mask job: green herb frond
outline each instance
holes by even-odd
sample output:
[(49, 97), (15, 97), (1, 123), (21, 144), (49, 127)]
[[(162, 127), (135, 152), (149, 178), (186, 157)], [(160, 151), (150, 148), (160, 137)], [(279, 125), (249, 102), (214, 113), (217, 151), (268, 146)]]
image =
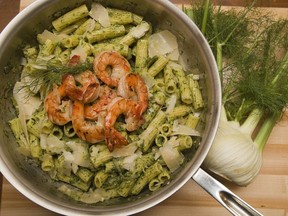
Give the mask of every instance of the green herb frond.
[(28, 84), (24, 86), (22, 86), (27, 88), (28, 89), (37, 89), (46, 88), (41, 90), (48, 92), (52, 89), (53, 85), (60, 85), (62, 80), (63, 75), (68, 74), (74, 75), (78, 74), (87, 70), (93, 70), (92, 65), (90, 62), (80, 63), (76, 65), (68, 65), (56, 64), (53, 62), (47, 62), (47, 66), (39, 69), (33, 70), (34, 71), (26, 75), (29, 80), (30, 81), (26, 83)]
[[(279, 114), (288, 103), (288, 21), (283, 19), (279, 20), (274, 19), (274, 14), (264, 12), (255, 7), (256, 1), (246, 7), (226, 10), (220, 6), (213, 6), (212, 1), (206, 0), (191, 5), (191, 9), (186, 9), (192, 19), (200, 29), (204, 19), (206, 9), (210, 12), (206, 16), (206, 25), (204, 35), (208, 41), (216, 59), (222, 84), (222, 92), (223, 104), (226, 109), (228, 119), (236, 119), (240, 122), (244, 121), (250, 111), (256, 108), (263, 110), (269, 114)], [(207, 2), (210, 3), (207, 9)]]
[[(238, 57), (234, 59), (236, 67), (235, 71), (240, 72), (238, 84), (234, 77), (233, 83), (237, 89), (240, 102), (244, 97), (246, 101), (252, 101), (258, 106), (256, 107), (264, 110), (270, 114), (278, 114), (288, 104), (288, 69), (288, 47), (285, 45), (288, 32), (288, 22), (284, 20), (276, 22), (272, 21), (266, 25), (262, 33), (255, 38), (255, 43), (249, 49), (247, 52), (239, 53)], [(235, 111), (234, 117), (239, 113)], [(237, 118), (244, 118), (244, 116), (242, 117), (238, 116)]]

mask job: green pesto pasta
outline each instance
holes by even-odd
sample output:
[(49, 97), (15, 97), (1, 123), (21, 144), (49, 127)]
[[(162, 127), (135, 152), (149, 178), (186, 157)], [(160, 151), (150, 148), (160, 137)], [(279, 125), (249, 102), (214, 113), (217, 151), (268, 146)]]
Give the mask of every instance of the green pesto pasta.
[(111, 24), (114, 25), (118, 24), (119, 25), (124, 25), (132, 23), (134, 21), (132, 13), (128, 11), (111, 8), (107, 8), (110, 21)]
[(169, 60), (165, 56), (161, 55), (157, 60), (148, 70), (148, 74), (152, 76), (153, 77), (155, 77), (158, 73), (164, 69), (167, 64)]
[(193, 100), (193, 107), (197, 110), (203, 108), (204, 104), (201, 91), (199, 85), (198, 81), (196, 79), (195, 81), (192, 74), (187, 76), (188, 78), (189, 86)]
[(136, 182), (134, 186), (131, 191), (132, 194), (139, 194), (139, 193), (145, 186), (145, 185), (149, 184), (150, 181), (154, 179), (153, 178), (157, 176), (161, 173), (163, 169), (161, 165), (157, 162), (156, 163), (147, 168), (145, 171)]
[(155, 78), (155, 83), (152, 88), (153, 92), (159, 92), (157, 91), (164, 92), (165, 92), (165, 85), (164, 78), (157, 78), (156, 80)]
[(54, 30), (55, 34), (61, 35), (59, 34), (69, 35), (73, 34), (83, 23), (87, 21), (87, 18), (86, 17), (82, 19), (73, 24), (68, 26), (64, 28), (59, 31), (55, 30), (55, 32)]
[(190, 106), (184, 105), (179, 105), (181, 106), (177, 106), (172, 110), (168, 113), (167, 112), (167, 117), (169, 121), (175, 120), (175, 119), (186, 116), (187, 115), (192, 112), (192, 110)]
[(121, 183), (117, 189), (117, 193), (122, 197), (126, 197), (130, 195), (133, 185), (135, 185), (136, 181), (136, 180), (128, 176), (126, 180), (125, 178)]
[(31, 62), (35, 61), (36, 57), (37, 58), (38, 53), (38, 49), (35, 47), (27, 47), (29, 48), (25, 48), (23, 51), (24, 55), (28, 62), (29, 61), (33, 61)]
[(136, 45), (135, 63), (135, 72), (140, 73), (145, 73), (148, 69), (147, 60), (148, 62), (148, 40), (144, 39), (139, 39)]
[(181, 99), (184, 103), (189, 104), (191, 104), (193, 100), (192, 98), (192, 94), (189, 85), (189, 81), (187, 79), (184, 71), (180, 65), (176, 65), (176, 66), (172, 68), (174, 73), (178, 80), (179, 86), (180, 87)]
[(80, 179), (86, 183), (90, 182), (92, 179), (94, 175), (94, 173), (88, 169), (86, 168), (79, 168), (76, 173), (76, 177), (77, 175)]
[(101, 146), (100, 148), (97, 146), (91, 146), (90, 151), (90, 159), (92, 163), (92, 165), (96, 168), (104, 164), (112, 159), (112, 156), (108, 149), (107, 150), (106, 146)]
[(159, 132), (165, 136), (169, 136), (172, 132), (172, 125), (168, 123), (165, 123), (161, 125), (159, 129)]
[(168, 140), (167, 136), (166, 136), (162, 134), (158, 134), (155, 139), (155, 144), (159, 147), (163, 146)]
[(166, 99), (166, 95), (165, 93), (161, 91), (158, 91), (154, 93), (153, 96), (153, 101), (156, 101), (154, 102), (160, 106), (163, 106), (164, 105), (167, 98)]
[(97, 188), (101, 188), (102, 186), (109, 176), (109, 173), (104, 171), (105, 170), (102, 170), (98, 171), (95, 175), (94, 179), (94, 183)]
[(164, 76), (165, 90), (168, 94), (172, 94), (176, 92), (177, 86), (177, 79), (173, 73), (173, 71), (171, 67), (167, 66), (164, 69)]
[(47, 119), (49, 118), (43, 118), (43, 119), (40, 123), (39, 127), (40, 133), (45, 134), (50, 134), (52, 132), (54, 125), (50, 120)]
[(143, 147), (142, 147), (144, 152), (147, 152), (149, 148), (152, 144), (154, 140), (158, 133), (158, 126), (163, 124), (165, 122), (166, 118), (166, 114), (162, 111), (160, 109), (156, 115), (154, 119), (153, 119), (149, 125), (140, 135), (140, 137), (143, 141)]
[(39, 124), (39, 122), (36, 116), (32, 116), (27, 123), (27, 130), (34, 135), (38, 137), (40, 136), (40, 132), (38, 124)]
[(73, 33), (75, 35), (83, 35), (83, 34), (88, 32), (90, 31), (99, 30), (101, 27), (101, 25), (97, 22), (91, 18), (88, 19), (79, 26)]
[(78, 45), (80, 41), (80, 40), (79, 36), (75, 35), (72, 35), (63, 39), (62, 44), (65, 48), (72, 48), (78, 46)]
[[(142, 16), (131, 12), (114, 8), (100, 7), (108, 13), (109, 23), (105, 24), (88, 10), (94, 6), (87, 3), (66, 12), (52, 22), (52, 27), (35, 36), (37, 44), (27, 45), (23, 50), (23, 69), (20, 81), (32, 80), (33, 88), (29, 86), (28, 92), (40, 101), (35, 110), (28, 115), (23, 114), (20, 105), (15, 99), (15, 106), (18, 116), (8, 122), (19, 147), (19, 152), (37, 163), (42, 171), (46, 173), (59, 185), (58, 190), (75, 200), (89, 204), (101, 202), (114, 198), (127, 199), (146, 190), (153, 192), (160, 189), (170, 182), (172, 178), (185, 161), (190, 159), (185, 156), (201, 138), (193, 138), (176, 128), (184, 127), (196, 131), (202, 127), (200, 119), (205, 103), (199, 83), (194, 74), (186, 75), (192, 70), (187, 70), (168, 53), (151, 56), (151, 35), (159, 31)], [(126, 89), (124, 79), (126, 73), (134, 73), (145, 82)], [(113, 105), (124, 98), (132, 107), (119, 107), (119, 116), (108, 113)], [(102, 77), (103, 73), (105, 78), (117, 78), (116, 84), (110, 86)], [(64, 124), (57, 124), (51, 116), (58, 118), (68, 118)], [(119, 59), (109, 59), (111, 50), (120, 55)], [(106, 147), (110, 139), (116, 141), (113, 149)], [(99, 54), (109, 52), (107, 59), (97, 58)], [(81, 77), (84, 71), (93, 75), (87, 77)], [(77, 109), (77, 103), (81, 103), (84, 111)], [(94, 97), (90, 102), (79, 98)], [(125, 145), (118, 141), (119, 137), (126, 140)], [(86, 137), (93, 137), (93, 141), (87, 141)], [(80, 96), (76, 100), (69, 95)], [(91, 106), (95, 115), (91, 118)], [(81, 117), (73, 117), (79, 111)], [(112, 129), (108, 126), (113, 119)], [(101, 70), (94, 65), (101, 64)], [(126, 71), (122, 74), (123, 67)]]
[(60, 17), (52, 22), (53, 27), (58, 31), (59, 31), (68, 26), (88, 16), (89, 12), (89, 11), (86, 5), (81, 5), (81, 6), (70, 11)]
[(140, 24), (134, 27), (119, 41), (121, 44), (125, 44), (129, 46), (136, 42), (137, 40), (141, 38), (149, 31), (150, 27), (151, 27), (149, 23), (145, 22), (141, 22)]
[(102, 41), (108, 39), (115, 38), (121, 36), (123, 36), (125, 33), (125, 27), (122, 25), (114, 25), (116, 26), (105, 27), (107, 28), (102, 28), (98, 30), (94, 30), (93, 32), (89, 33), (87, 33), (87, 39), (91, 44), (97, 42)]
[(149, 190), (151, 191), (155, 191), (161, 187), (162, 186), (162, 182), (160, 182), (158, 178), (156, 178), (152, 179), (149, 183)]
[(42, 163), (41, 161), (41, 168), (42, 170), (47, 172), (51, 171), (54, 167), (55, 166), (54, 164), (54, 160), (51, 154), (44, 154), (41, 159)]
[(167, 182), (169, 179), (170, 181), (171, 176), (170, 173), (167, 168), (164, 168), (161, 173), (157, 176), (157, 179), (163, 184)]
[(32, 134), (30, 134), (29, 137), (30, 147), (31, 151), (31, 155), (33, 158), (37, 158), (40, 159), (43, 153), (43, 151), (40, 145), (40, 141), (38, 137)]
[(69, 124), (65, 124), (63, 128), (63, 132), (66, 137), (70, 137), (70, 138), (75, 136), (76, 134), (76, 133), (72, 125), (73, 124), (67, 123)]
[(179, 143), (178, 150), (181, 151), (186, 150), (184, 149), (189, 149), (191, 148), (193, 144), (193, 140), (191, 136), (185, 135), (181, 135), (181, 137), (180, 135), (178, 139)]
[(140, 175), (143, 171), (144, 169), (150, 166), (154, 163), (155, 163), (155, 154), (154, 152), (150, 152), (148, 153), (143, 155), (137, 158), (135, 162), (135, 168), (131, 171), (130, 171), (129, 175), (132, 177), (130, 178), (136, 181), (136, 180)]
[(150, 123), (155, 117), (160, 109), (160, 106), (158, 104), (154, 103), (152, 104), (150, 105), (152, 106), (149, 106), (145, 114), (144, 115), (145, 123), (141, 126), (143, 129), (147, 128), (147, 127)]
[(133, 20), (133, 24), (135, 25), (139, 25), (143, 20), (143, 16), (137, 15), (139, 14), (132, 13)]
[(58, 138), (59, 139), (63, 138), (64, 133), (62, 129), (58, 126), (55, 126), (55, 124), (51, 132), (51, 134), (52, 134)]
[(69, 61), (71, 53), (71, 49), (68, 49), (64, 50), (64, 51), (60, 53), (59, 58), (60, 61), (64, 64), (65, 64)]
[(37, 58), (40, 59), (43, 57), (48, 56), (53, 54), (55, 49), (57, 45), (57, 43), (52, 41), (52, 40), (49, 39), (45, 41), (43, 45), (40, 46), (40, 48)]
[(119, 52), (122, 56), (127, 57), (128, 57), (129, 53), (129, 46), (124, 44), (114, 43), (97, 43), (92, 47), (92, 51), (95, 57), (96, 55), (104, 51), (115, 51)]
[(185, 125), (186, 125), (194, 129), (196, 129), (197, 126), (200, 120), (200, 117), (193, 114), (189, 114), (186, 119), (186, 121)]
[(19, 146), (19, 148), (23, 148), (27, 150), (28, 152), (26, 153), (30, 154), (30, 148), (26, 139), (25, 134), (21, 125), (20, 119), (19, 118), (15, 118), (11, 120), (10, 119), (9, 124), (11, 129), (14, 135)]
[(88, 191), (88, 190), (90, 186), (91, 182), (85, 182), (80, 179), (80, 178), (73, 174), (69, 175), (71, 176), (64, 175), (60, 173), (57, 173), (57, 179), (59, 179), (59, 180), (72, 185), (72, 186), (76, 186), (75, 187), (80, 189), (84, 191)]

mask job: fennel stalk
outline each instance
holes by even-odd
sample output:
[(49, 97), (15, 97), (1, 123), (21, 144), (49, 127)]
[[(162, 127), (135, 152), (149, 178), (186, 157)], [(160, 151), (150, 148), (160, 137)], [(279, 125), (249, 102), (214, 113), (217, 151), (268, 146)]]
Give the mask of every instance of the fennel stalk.
[[(247, 185), (258, 175), (262, 162), (262, 152), (273, 128), (279, 119), (288, 102), (288, 20), (274, 20), (272, 15), (263, 15), (259, 16), (259, 11), (254, 7), (255, 1), (250, 5), (239, 11), (233, 10), (223, 11), (220, 6), (216, 7), (208, 0), (204, 2), (194, 5), (190, 8), (184, 8), (184, 12), (198, 25), (201, 30), (205, 30), (203, 33), (210, 45), (216, 60), (222, 85), (223, 113), (215, 140), (203, 164), (213, 172), (239, 185)], [(257, 132), (254, 139), (255, 128), (260, 125), (260, 129), (255, 131)], [(279, 52), (283, 52), (285, 54), (279, 57)]]

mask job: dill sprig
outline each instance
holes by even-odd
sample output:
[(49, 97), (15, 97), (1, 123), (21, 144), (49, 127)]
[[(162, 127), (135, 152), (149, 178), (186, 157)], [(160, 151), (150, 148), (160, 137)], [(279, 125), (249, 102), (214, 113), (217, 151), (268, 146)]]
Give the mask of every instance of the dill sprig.
[(55, 84), (60, 86), (62, 79), (63, 75), (68, 74), (74, 75), (78, 74), (87, 70), (93, 70), (93, 68), (92, 63), (89, 62), (79, 63), (75, 65), (71, 65), (67, 64), (64, 65), (59, 63), (59, 64), (55, 63), (52, 61), (48, 61), (45, 65), (44, 67), (40, 67), (27, 75), (28, 76), (30, 81), (25, 84), (27, 85), (22, 86), (28, 89), (38, 89), (42, 88), (46, 95), (49, 92)]

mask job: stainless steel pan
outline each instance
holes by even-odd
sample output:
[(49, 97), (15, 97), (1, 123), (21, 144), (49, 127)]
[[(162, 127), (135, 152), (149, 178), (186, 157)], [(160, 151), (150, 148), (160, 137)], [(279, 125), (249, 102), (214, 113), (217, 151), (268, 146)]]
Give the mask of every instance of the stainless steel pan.
[(183, 59), (187, 67), (198, 66), (203, 74), (203, 86), (206, 103), (206, 116), (203, 137), (200, 147), (196, 152), (187, 156), (192, 158), (189, 163), (178, 172), (168, 185), (153, 193), (143, 193), (136, 197), (128, 199), (119, 199), (95, 205), (87, 205), (73, 201), (62, 195), (55, 188), (55, 183), (50, 182), (48, 177), (16, 151), (17, 145), (7, 123), (15, 115), (11, 100), (12, 94), (12, 87), (19, 76), (21, 56), (21, 49), (26, 43), (35, 41), (35, 35), (47, 28), (60, 11), (66, 11), (76, 6), (85, 3), (92, 3), (88, 0), (38, 0), (20, 13), (3, 31), (0, 36), (0, 106), (0, 164), (1, 171), (14, 187), (34, 202), (52, 211), (66, 215), (126, 215), (137, 213), (153, 206), (164, 200), (174, 193), (192, 178), (213, 196), (234, 215), (261, 215), (203, 171), (200, 167), (211, 146), (217, 129), (221, 106), (221, 89), (216, 65), (208, 44), (196, 26), (173, 4), (166, 0), (97, 0), (103, 5), (132, 11), (142, 15), (148, 20), (152, 22), (155, 28), (170, 30), (177, 36)]

